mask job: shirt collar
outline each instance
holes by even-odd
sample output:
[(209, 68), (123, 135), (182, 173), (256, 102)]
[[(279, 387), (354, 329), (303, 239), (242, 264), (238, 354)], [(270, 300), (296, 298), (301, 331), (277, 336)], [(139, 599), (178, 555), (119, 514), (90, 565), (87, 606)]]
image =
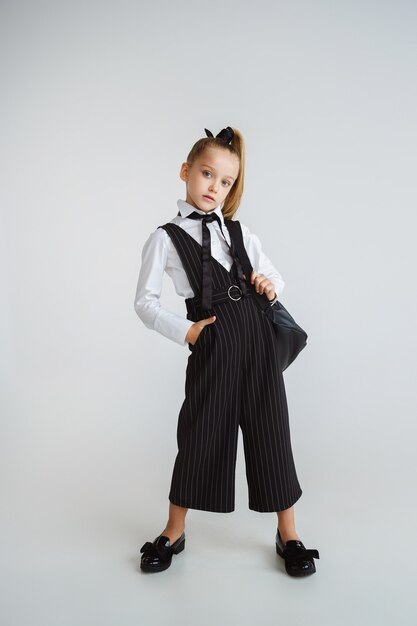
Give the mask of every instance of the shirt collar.
[(212, 211), (208, 212), (203, 211), (195, 207), (189, 203), (181, 199), (177, 199), (177, 205), (182, 218), (186, 217), (195, 211), (202, 215), (206, 214), (210, 214), (214, 212), (219, 216), (221, 221), (222, 225), (224, 224), (224, 219), (220, 204), (215, 207)]

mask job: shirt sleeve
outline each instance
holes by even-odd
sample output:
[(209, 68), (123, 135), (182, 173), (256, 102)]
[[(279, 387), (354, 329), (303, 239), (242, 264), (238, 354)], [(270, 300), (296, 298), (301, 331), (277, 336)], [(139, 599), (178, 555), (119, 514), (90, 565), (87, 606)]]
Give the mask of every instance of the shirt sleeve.
[(193, 322), (167, 309), (162, 307), (160, 300), (164, 273), (168, 256), (168, 248), (163, 229), (156, 229), (149, 237), (145, 243), (142, 252), (142, 261), (139, 274), (134, 304), (135, 311), (147, 328), (155, 330), (170, 339), (183, 346), (188, 346), (185, 337)]
[(248, 227), (241, 223), (242, 232), (244, 241), (245, 248), (247, 252), (252, 265), (253, 269), (269, 278), (275, 285), (276, 298), (271, 303), (271, 305), (281, 296), (285, 283), (282, 276), (274, 266), (263, 250), (259, 237), (253, 233), (251, 233)]

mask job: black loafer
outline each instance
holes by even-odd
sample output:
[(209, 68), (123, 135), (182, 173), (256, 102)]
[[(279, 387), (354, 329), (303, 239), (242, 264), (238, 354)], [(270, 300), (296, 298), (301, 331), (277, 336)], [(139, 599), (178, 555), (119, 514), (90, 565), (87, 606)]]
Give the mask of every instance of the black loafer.
[(160, 535), (152, 542), (147, 542), (141, 547), (140, 552), (143, 553), (140, 566), (142, 570), (149, 572), (158, 572), (167, 569), (171, 564), (173, 554), (177, 554), (184, 550), (185, 544), (185, 530), (180, 537), (171, 545), (168, 537), (164, 535)]
[(312, 574), (316, 572), (314, 558), (320, 558), (319, 553), (317, 549), (306, 549), (303, 543), (299, 540), (288, 540), (285, 544), (283, 542), (278, 528), (275, 541), (277, 553), (283, 558), (285, 559), (285, 567), (288, 574), (292, 576), (304, 576)]

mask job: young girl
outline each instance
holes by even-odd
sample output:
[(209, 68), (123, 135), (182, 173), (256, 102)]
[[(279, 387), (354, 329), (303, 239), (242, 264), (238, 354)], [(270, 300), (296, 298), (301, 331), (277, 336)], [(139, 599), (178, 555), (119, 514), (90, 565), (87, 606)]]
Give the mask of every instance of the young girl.
[[(162, 571), (171, 565), (172, 556), (185, 548), (185, 517), (189, 508), (217, 512), (232, 512), (234, 508), (236, 459), (239, 425), (242, 430), (250, 509), (261, 512), (276, 512), (278, 517), (275, 540), (277, 554), (284, 558), (287, 573), (298, 577), (316, 572), (314, 558), (320, 558), (317, 549), (306, 549), (295, 529), (293, 505), (302, 494), (292, 454), (287, 403), (279, 357), (277, 337), (272, 323), (254, 300), (255, 290), (273, 304), (282, 292), (285, 282), (263, 251), (258, 237), (241, 224), (245, 248), (254, 269), (249, 277), (245, 276), (233, 242), (228, 231), (228, 223), (237, 212), (244, 188), (245, 149), (243, 136), (236, 128), (226, 127), (215, 136), (205, 128), (206, 135), (195, 143), (180, 170), (180, 178), (186, 183), (186, 200), (177, 200), (178, 214), (171, 221), (156, 229), (145, 242), (134, 307), (144, 324), (190, 350), (186, 369), (185, 398), (178, 417), (177, 434), (178, 451), (174, 465), (169, 496), (169, 514), (166, 526), (153, 542), (148, 541), (141, 547), (141, 569), (148, 572)], [(169, 274), (179, 295), (185, 298), (187, 318), (161, 307), (160, 298), (164, 270)]]

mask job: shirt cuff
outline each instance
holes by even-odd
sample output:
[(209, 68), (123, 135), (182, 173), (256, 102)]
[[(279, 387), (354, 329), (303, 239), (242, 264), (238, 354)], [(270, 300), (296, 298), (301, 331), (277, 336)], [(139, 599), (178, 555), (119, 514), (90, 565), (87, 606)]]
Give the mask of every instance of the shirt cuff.
[(182, 346), (186, 346), (189, 344), (185, 339), (189, 329), (194, 323), (193, 321), (171, 314), (172, 318), (176, 322), (167, 324), (167, 313), (163, 316), (158, 315), (155, 320), (154, 325), (154, 329), (175, 342)]
[(185, 331), (183, 336), (182, 345), (187, 346), (189, 342), (185, 339), (186, 334), (187, 336), (188, 331), (195, 322), (194, 322), (190, 320), (185, 320), (187, 323), (185, 327)]

